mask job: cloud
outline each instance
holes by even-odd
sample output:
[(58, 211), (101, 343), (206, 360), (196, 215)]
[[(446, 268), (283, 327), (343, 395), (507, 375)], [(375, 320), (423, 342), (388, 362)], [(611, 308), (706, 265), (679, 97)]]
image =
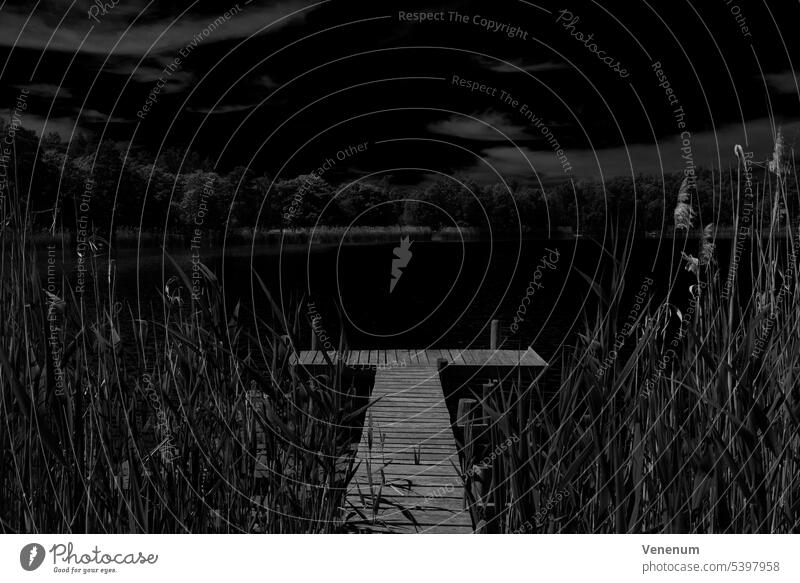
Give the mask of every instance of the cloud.
[[(681, 171), (686, 168), (686, 160), (682, 158), (682, 141), (678, 135), (659, 141), (658, 145), (638, 143), (598, 150), (578, 149), (565, 150), (574, 177), (595, 178), (621, 176), (629, 176), (633, 173), (654, 174), (665, 172)], [(774, 147), (774, 134), (772, 121), (766, 117), (747, 122), (747, 145), (742, 126), (734, 124), (723, 126), (716, 132), (702, 132), (694, 133), (691, 140), (693, 161), (696, 166), (718, 166), (721, 162), (723, 169), (736, 165), (734, 146), (740, 143), (746, 151), (753, 151), (755, 161), (768, 159)], [(500, 145), (484, 149), (481, 154), (483, 158), (505, 176), (534, 181), (537, 177), (531, 169), (531, 164), (539, 177), (547, 181), (566, 178), (561, 162), (552, 150), (521, 148), (521, 152), (512, 146)], [(800, 120), (789, 120), (782, 124), (784, 134), (790, 143), (800, 132)], [(483, 179), (495, 181), (495, 175), (483, 164), (477, 164), (471, 170)]]
[[(49, 133), (54, 132), (60, 135), (62, 139), (68, 139), (73, 130), (76, 126), (76, 121), (74, 118), (60, 117), (56, 118), (52, 117), (48, 119), (33, 114), (29, 112), (25, 112), (23, 120), (23, 127), (29, 130), (35, 131), (40, 137)], [(10, 118), (12, 110), (6, 109), (2, 111), (5, 118)], [(92, 133), (78, 127), (75, 134), (84, 133)]]
[(454, 115), (447, 119), (429, 124), (428, 130), (434, 133), (465, 139), (480, 141), (505, 141), (509, 139), (526, 139), (527, 137), (524, 127), (513, 124), (504, 114), (490, 110), (483, 114), (473, 115), (485, 123), (466, 117)]
[(277, 88), (280, 85), (267, 75), (262, 75), (253, 81), (253, 85), (256, 86), (271, 89)]
[(72, 97), (72, 93), (66, 88), (62, 86), (60, 87), (54, 84), (38, 83), (40, 84), (22, 85), (15, 86), (19, 89), (26, 89), (29, 94), (38, 97), (51, 99), (58, 95), (59, 98), (68, 99)]
[(76, 112), (76, 117), (80, 116), (83, 121), (89, 123), (128, 123), (131, 121), (118, 117), (110, 117), (106, 114), (94, 109), (84, 109), (79, 112)]
[(50, 14), (38, 11), (31, 15), (13, 10), (4, 10), (0, 21), (0, 45), (39, 50), (45, 49), (73, 53), (77, 51), (104, 56), (113, 50), (116, 55), (139, 56), (156, 53), (176, 53), (191, 43), (207, 29), (214, 28), (197, 43), (204, 44), (242, 38), (265, 29), (262, 33), (273, 32), (291, 23), (303, 22), (305, 12), (290, 17), (287, 15), (313, 4), (306, 0), (288, 0), (268, 6), (261, 6), (238, 4), (241, 10), (225, 19), (227, 6), (217, 14), (201, 15), (189, 13), (172, 25), (172, 18), (155, 21), (140, 20), (125, 33), (128, 24), (139, 11), (139, 6), (131, 0), (131, 6), (123, 10), (124, 2), (103, 15), (99, 24), (90, 20), (83, 10), (74, 11), (58, 26), (62, 14)]
[(563, 176), (561, 163), (557, 159), (552, 151), (536, 150), (525, 147), (516, 148), (512, 146), (503, 145), (485, 149), (480, 154), (486, 163), (480, 163), (473, 168), (470, 173), (477, 174), (476, 178), (488, 182), (497, 182), (497, 176), (495, 171), (505, 178), (514, 178), (526, 181), (536, 181), (537, 176), (542, 180), (551, 177)]
[(767, 84), (781, 94), (794, 94), (798, 92), (798, 82), (795, 71), (788, 70), (780, 73), (766, 74), (765, 77)]
[(167, 82), (162, 89), (162, 93), (169, 94), (181, 92), (192, 84), (195, 79), (195, 75), (189, 71), (179, 70), (166, 73), (164, 69), (152, 66), (141, 66), (135, 69), (131, 66), (120, 66), (109, 71), (114, 74), (122, 75), (130, 78), (135, 82), (145, 84), (155, 84), (163, 75)]
[(242, 104), (240, 105), (230, 105), (218, 106), (213, 109), (207, 108), (196, 108), (192, 107), (186, 108), (186, 111), (190, 113), (197, 113), (207, 115), (223, 114), (232, 113), (250, 110), (257, 106), (257, 104)]
[(503, 62), (496, 60), (492, 60), (482, 57), (477, 57), (476, 59), (479, 65), (494, 72), (503, 73), (519, 73), (520, 69), (527, 72), (534, 73), (547, 72), (561, 70), (568, 70), (568, 64), (551, 61), (525, 64), (522, 60), (511, 60), (507, 62)]
[[(71, 116), (67, 117), (62, 116), (46, 118), (42, 116), (34, 114), (29, 110), (22, 113), (22, 126), (28, 130), (35, 131), (37, 135), (41, 137), (51, 132), (59, 134), (64, 140), (68, 140), (71, 134), (90, 134), (94, 133), (89, 127), (99, 124), (118, 123), (131, 123), (131, 121), (120, 117), (109, 117), (106, 113), (93, 109), (86, 108), (80, 111), (76, 108)], [(10, 109), (4, 109), (0, 111), (5, 119), (10, 119), (12, 113)]]

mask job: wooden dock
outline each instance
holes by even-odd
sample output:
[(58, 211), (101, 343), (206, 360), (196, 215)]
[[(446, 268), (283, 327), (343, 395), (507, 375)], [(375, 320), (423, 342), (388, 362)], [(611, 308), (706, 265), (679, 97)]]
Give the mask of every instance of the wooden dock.
[(365, 520), (395, 532), (431, 532), (472, 533), (471, 517), (463, 505), (463, 486), (459, 471), (460, 465), (437, 368), (429, 365), (406, 368), (391, 368), (377, 372), (371, 398), (374, 404), (368, 412), (357, 456), (358, 469), (348, 494), (348, 501)]
[[(375, 380), (370, 399), (373, 404), (368, 411), (357, 453), (358, 469), (348, 492), (348, 511), (356, 513), (362, 522), (376, 529), (402, 533), (473, 533), (472, 519), (464, 504), (464, 491), (459, 458), (439, 373), (440, 359), (446, 361), (447, 366), (468, 367), (544, 367), (546, 362), (533, 350), (387, 349), (383, 350), (350, 350), (345, 354), (327, 353), (331, 361), (342, 360), (347, 368), (375, 369)], [(299, 352), (294, 364), (312, 369), (328, 365), (320, 350)]]
[[(332, 351), (326, 351), (331, 361), (343, 360), (346, 366), (355, 367), (403, 368), (426, 367), (436, 367), (438, 359), (444, 359), (452, 366), (504, 367), (543, 367), (546, 363), (536, 352), (529, 348), (523, 351), (517, 350), (487, 349), (483, 350), (469, 349), (418, 349), (353, 350), (341, 355)], [(300, 352), (295, 364), (306, 366), (325, 366), (327, 362), (321, 350), (308, 350)]]

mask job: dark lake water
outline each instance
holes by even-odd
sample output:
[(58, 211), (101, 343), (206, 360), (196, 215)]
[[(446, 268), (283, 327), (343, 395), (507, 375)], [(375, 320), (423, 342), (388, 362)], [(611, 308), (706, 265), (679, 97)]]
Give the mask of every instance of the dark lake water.
[[(490, 319), (500, 319), (506, 348), (533, 348), (547, 359), (581, 327), (583, 309), (595, 305), (588, 283), (579, 271), (599, 282), (606, 293), (614, 293), (600, 275), (611, 266), (608, 257), (594, 240), (580, 240), (503, 242), (411, 242), (411, 257), (391, 292), (393, 244), (268, 247), (242, 246), (200, 250), (200, 259), (220, 277), (227, 306), (232, 307), (240, 300), (244, 308), (265, 316), (272, 312), (252, 273), (258, 273), (284, 311), (292, 314), (303, 297), (313, 300), (320, 328), (336, 340), (343, 325), (350, 348), (439, 348), (488, 348)], [(637, 293), (645, 276), (656, 281), (653, 287), (662, 295), (674, 286), (679, 304), (691, 280), (675, 261), (685, 243), (687, 252), (697, 255), (697, 242), (648, 239), (633, 242), (629, 263), (625, 267), (625, 298)], [(150, 317), (159, 292), (175, 271), (159, 249), (123, 249), (114, 253), (118, 300), (131, 303), (134, 311)], [(173, 249), (170, 253), (189, 274), (193, 259), (188, 249)], [(310, 332), (304, 312), (303, 342), (310, 343)], [(74, 281), (74, 264), (67, 251), (66, 268)], [(727, 256), (730, 243), (722, 242), (717, 250)], [(510, 330), (515, 314), (520, 318), (515, 331)]]

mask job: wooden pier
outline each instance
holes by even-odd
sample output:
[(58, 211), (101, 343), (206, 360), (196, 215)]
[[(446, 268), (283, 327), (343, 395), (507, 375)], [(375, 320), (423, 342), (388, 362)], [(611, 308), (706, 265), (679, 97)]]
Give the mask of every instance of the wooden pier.
[[(345, 355), (332, 351), (327, 351), (328, 358), (333, 362), (339, 360), (344, 361), (345, 366), (356, 367), (395, 368), (436, 367), (438, 360), (443, 359), (451, 366), (504, 367), (545, 367), (545, 362), (532, 348), (526, 350), (478, 349), (419, 349), (349, 350)], [(321, 350), (301, 351), (295, 363), (304, 366), (326, 366), (327, 362)]]
[[(365, 521), (382, 530), (405, 533), (473, 533), (472, 519), (465, 506), (461, 467), (439, 373), (439, 366), (511, 369), (516, 367), (537, 368), (545, 366), (545, 362), (534, 350), (410, 349), (389, 349), (385, 350), (351, 350), (342, 355), (332, 352), (326, 353), (331, 361), (342, 361), (347, 368), (375, 370), (375, 380), (370, 399), (373, 404), (368, 411), (357, 453), (358, 469), (348, 493), (349, 510), (354, 511)], [(313, 369), (328, 366), (321, 350), (299, 352), (293, 364)]]
[(348, 502), (367, 520), (395, 532), (472, 532), (472, 523), (468, 512), (464, 509), (462, 481), (457, 470), (460, 466), (437, 368), (429, 366), (377, 370), (371, 399), (375, 403), (368, 412), (357, 455), (358, 469), (348, 494)]

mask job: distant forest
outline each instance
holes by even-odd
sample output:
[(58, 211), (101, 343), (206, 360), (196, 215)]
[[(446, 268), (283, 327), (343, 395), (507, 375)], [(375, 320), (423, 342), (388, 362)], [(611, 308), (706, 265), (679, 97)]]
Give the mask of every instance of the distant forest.
[[(480, 228), (537, 230), (559, 226), (595, 233), (618, 224), (625, 230), (635, 224), (639, 232), (660, 230), (671, 225), (682, 173), (611, 178), (605, 182), (582, 179), (544, 188), (531, 183), (481, 184), (466, 176), (438, 180), (419, 187), (397, 186), (388, 181), (334, 185), (313, 174), (277, 180), (238, 166), (226, 173), (214, 172), (211, 161), (177, 148), (166, 149), (157, 157), (140, 149), (127, 152), (126, 143), (104, 142), (99, 147), (81, 134), (68, 145), (54, 132), (41, 139), (32, 131), (0, 121), (0, 142), (12, 131), (14, 155), (3, 164), (6, 176), (0, 176), (3, 197), (19, 203), (32, 219), (34, 227), (74, 230), (78, 221), (88, 221), (94, 231), (107, 234), (109, 228), (129, 227), (152, 231), (191, 232), (200, 225), (204, 230), (240, 229), (303, 228), (314, 224), (371, 226), (476, 227)], [(691, 190), (693, 208), (697, 211), (695, 227), (712, 222), (721, 226), (730, 225), (735, 194), (730, 185), (736, 174), (736, 159), (731, 151), (731, 168), (721, 175), (708, 169), (697, 169), (696, 189)], [(763, 191), (762, 181), (774, 179), (761, 165), (754, 165), (754, 196)], [(787, 200), (797, 202), (796, 192), (788, 193)]]

